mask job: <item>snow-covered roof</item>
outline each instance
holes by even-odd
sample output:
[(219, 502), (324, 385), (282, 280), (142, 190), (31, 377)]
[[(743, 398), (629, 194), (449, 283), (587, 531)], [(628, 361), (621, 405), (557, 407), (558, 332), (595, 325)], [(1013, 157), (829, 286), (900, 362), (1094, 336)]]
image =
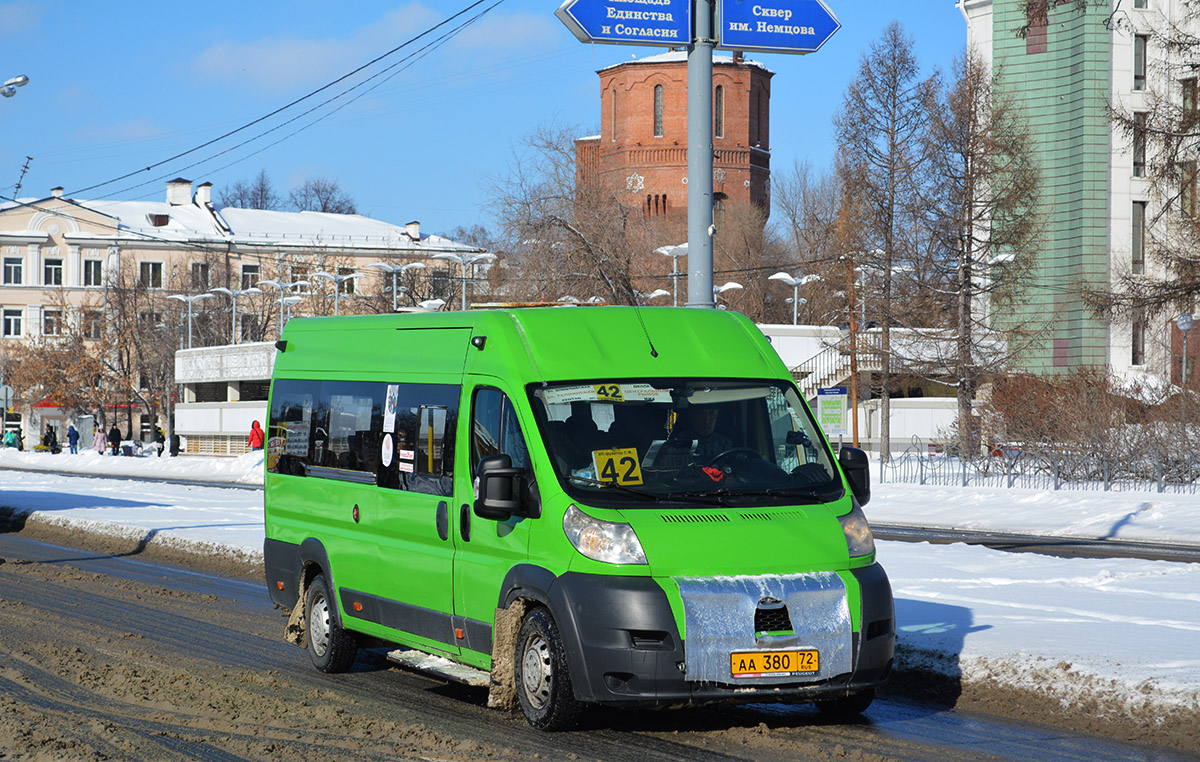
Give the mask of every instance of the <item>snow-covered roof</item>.
[[(226, 208), (218, 211), (206, 200), (198, 199), (188, 193), (189, 203), (170, 203), (166, 201), (136, 201), (55, 199), (111, 217), (116, 221), (116, 230), (68, 232), (70, 240), (124, 240), (132, 243), (154, 241), (293, 247), (331, 247), (341, 249), (394, 249), (474, 252), (479, 249), (438, 236), (419, 233), (419, 226), (414, 223), (402, 226), (356, 214), (345, 214)], [(23, 205), (38, 206), (49, 199), (27, 199), (0, 204), (0, 211)], [(33, 231), (4, 231), (11, 235), (46, 235)], [(174, 179), (169, 185), (189, 182)]]
[[(597, 73), (629, 64), (686, 63), (688, 54), (686, 50), (673, 50), (666, 52), (622, 62), (601, 68)], [(713, 65), (744, 65), (759, 68), (769, 73), (775, 74), (760, 62), (749, 59), (736, 60), (731, 56), (719, 55), (714, 51), (713, 60)]]

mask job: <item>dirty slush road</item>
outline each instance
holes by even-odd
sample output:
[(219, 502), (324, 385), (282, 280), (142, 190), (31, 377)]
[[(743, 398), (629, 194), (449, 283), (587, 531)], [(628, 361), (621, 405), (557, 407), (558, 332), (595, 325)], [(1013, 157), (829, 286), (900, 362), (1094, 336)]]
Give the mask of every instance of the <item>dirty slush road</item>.
[[(268, 604), (257, 569), (237, 562), (141, 548), (126, 542), (21, 522), (21, 526), (0, 526), (0, 760), (286, 760), (290, 759), (421, 760), (781, 760), (1196, 760), (1195, 729), (1164, 736), (1162, 727), (1126, 735), (1176, 748), (1138, 747), (1085, 735), (958, 712), (894, 698), (876, 703), (861, 724), (825, 725), (810, 707), (726, 706), (659, 712), (593, 711), (581, 732), (544, 735), (527, 727), (520, 716), (486, 709), (486, 691), (458, 686), (389, 666), (379, 651), (362, 652), (352, 674), (326, 676), (311, 668), (307, 654), (281, 640), (285, 618)], [(1040, 707), (1021, 705), (1015, 716), (1041, 713)]]

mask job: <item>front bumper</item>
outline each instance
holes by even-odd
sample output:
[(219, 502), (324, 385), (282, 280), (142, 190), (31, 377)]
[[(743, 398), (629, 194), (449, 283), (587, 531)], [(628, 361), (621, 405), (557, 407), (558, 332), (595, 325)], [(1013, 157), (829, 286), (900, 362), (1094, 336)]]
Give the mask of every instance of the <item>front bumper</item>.
[(895, 646), (894, 614), (890, 584), (881, 565), (852, 570), (861, 591), (861, 629), (852, 635), (851, 670), (818, 682), (758, 684), (689, 681), (685, 678), (686, 652), (665, 592), (651, 579), (568, 573), (556, 579), (549, 593), (567, 654), (575, 696), (582, 702), (668, 704), (729, 700), (750, 701), (829, 698), (879, 686), (885, 682), (891, 670)]

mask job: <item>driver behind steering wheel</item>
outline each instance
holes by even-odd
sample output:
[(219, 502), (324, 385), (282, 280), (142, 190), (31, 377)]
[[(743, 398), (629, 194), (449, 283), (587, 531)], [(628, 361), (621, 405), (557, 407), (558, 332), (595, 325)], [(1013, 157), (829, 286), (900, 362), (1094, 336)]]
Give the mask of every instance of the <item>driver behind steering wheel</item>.
[(729, 437), (716, 433), (715, 429), (719, 416), (719, 410), (716, 406), (706, 405), (693, 405), (679, 411), (676, 423), (664, 446), (663, 456), (667, 456), (663, 465), (679, 467), (692, 463), (706, 464), (716, 456), (732, 448), (734, 443)]

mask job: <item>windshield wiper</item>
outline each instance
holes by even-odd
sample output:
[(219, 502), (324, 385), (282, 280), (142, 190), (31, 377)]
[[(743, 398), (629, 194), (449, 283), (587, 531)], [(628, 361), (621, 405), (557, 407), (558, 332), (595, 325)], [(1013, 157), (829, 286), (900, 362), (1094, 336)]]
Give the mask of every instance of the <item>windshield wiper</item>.
[(604, 481), (576, 475), (567, 475), (568, 480), (574, 481), (586, 484), (598, 486), (603, 488), (616, 489), (631, 494), (650, 499), (657, 499), (658, 496), (642, 490), (638, 490), (616, 482)]
[(705, 495), (698, 494), (674, 493), (666, 495), (656, 494), (636, 489), (614, 482), (605, 481), (574, 475), (568, 475), (568, 480), (609, 489), (617, 489), (623, 492), (656, 501), (675, 499), (685, 500), (711, 506), (724, 505), (721, 500), (704, 500)]
[(823, 497), (815, 493), (807, 491), (794, 491), (786, 489), (766, 488), (755, 490), (746, 489), (738, 490), (719, 489), (715, 490), (698, 490), (669, 493), (666, 498), (710, 497), (719, 499), (733, 497), (766, 497), (785, 498), (806, 504), (820, 504), (828, 501)]

